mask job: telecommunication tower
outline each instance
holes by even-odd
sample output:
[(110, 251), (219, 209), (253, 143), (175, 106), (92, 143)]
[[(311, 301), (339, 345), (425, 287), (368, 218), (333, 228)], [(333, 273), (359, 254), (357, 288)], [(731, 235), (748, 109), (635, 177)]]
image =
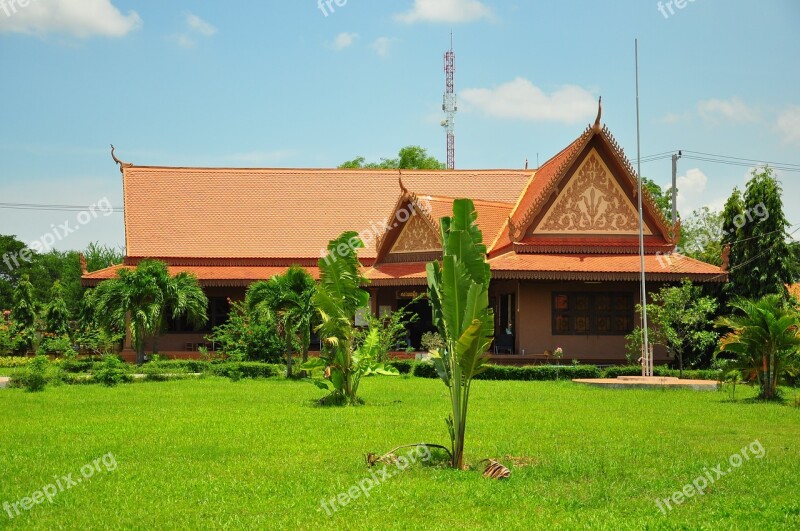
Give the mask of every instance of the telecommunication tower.
[(449, 51), (445, 52), (444, 57), (444, 68), (446, 75), (446, 89), (443, 98), (443, 103), (442, 108), (445, 114), (445, 118), (440, 124), (445, 128), (447, 139), (447, 165), (448, 169), (455, 169), (455, 114), (457, 111), (457, 104), (454, 86), (455, 60), (455, 55), (453, 49), (452, 32), (451, 34), (451, 46)]

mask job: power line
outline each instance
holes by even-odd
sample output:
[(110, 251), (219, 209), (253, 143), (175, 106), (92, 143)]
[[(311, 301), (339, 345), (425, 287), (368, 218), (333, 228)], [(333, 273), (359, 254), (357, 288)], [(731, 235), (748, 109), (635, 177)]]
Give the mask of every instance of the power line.
[(119, 207), (101, 208), (96, 205), (87, 206), (56, 204), (15, 203), (4, 202), (0, 204), (0, 209), (34, 210), (57, 211), (92, 211), (120, 213), (124, 212), (123, 207)]

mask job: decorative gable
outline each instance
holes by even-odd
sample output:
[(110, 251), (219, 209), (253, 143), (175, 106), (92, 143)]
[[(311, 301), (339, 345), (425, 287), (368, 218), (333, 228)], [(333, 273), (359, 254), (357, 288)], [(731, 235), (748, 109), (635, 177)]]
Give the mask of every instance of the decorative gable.
[[(528, 234), (585, 234), (638, 235), (638, 211), (597, 151), (594, 147), (588, 153), (539, 222)], [(645, 224), (644, 231), (645, 235), (653, 235), (652, 230)]]
[(441, 252), (441, 241), (438, 233), (423, 216), (415, 212), (404, 224), (400, 234), (389, 252), (391, 254), (404, 253)]

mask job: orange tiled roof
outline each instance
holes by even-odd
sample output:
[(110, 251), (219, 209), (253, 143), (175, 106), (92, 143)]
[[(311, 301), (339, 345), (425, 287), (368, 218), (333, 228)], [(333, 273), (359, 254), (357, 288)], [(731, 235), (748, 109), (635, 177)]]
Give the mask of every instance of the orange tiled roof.
[(422, 262), (416, 262), (412, 263), (388, 263), (368, 268), (363, 275), (372, 282), (370, 283), (377, 286), (386, 285), (424, 285), (427, 283), (426, 268), (426, 263)]
[[(420, 195), (469, 197), (475, 200), (511, 203), (516, 201), (534, 171), (523, 170), (443, 170), (439, 171), (322, 169), (227, 169), (124, 166), (123, 171), (124, 199), (127, 255), (133, 257), (237, 258), (318, 258), (329, 240), (346, 230), (364, 231), (380, 224), (391, 210), (400, 193), (399, 180), (400, 175), (407, 188)], [(360, 253), (363, 258), (375, 257), (373, 246)]]
[[(639, 255), (603, 254), (524, 254), (508, 253), (489, 260), (493, 278), (536, 279), (622, 280), (638, 281), (640, 273), (640, 259)], [(686, 278), (699, 281), (724, 281), (726, 275), (720, 268), (676, 253), (672, 255), (645, 255), (645, 270), (649, 281), (671, 281)]]
[[(513, 202), (495, 202), (479, 200), (474, 200), (473, 202), (478, 215), (477, 224), (483, 234), (484, 243), (490, 244), (502, 227), (514, 206)], [(430, 204), (431, 210), (429, 214), (438, 224), (439, 219), (446, 216), (452, 216), (453, 212), (453, 203), (456, 198), (452, 197), (443, 197), (419, 196), (420, 201), (426, 201)]]
[(796, 284), (787, 285), (787, 289), (788, 289), (790, 295), (800, 300), (800, 283), (794, 283)]
[[(255, 281), (268, 279), (277, 274), (283, 274), (289, 266), (226, 266), (222, 265), (212, 266), (195, 265), (189, 266), (171, 266), (167, 266), (171, 276), (183, 272), (193, 273), (203, 286), (246, 286)], [(93, 286), (103, 281), (116, 277), (119, 270), (123, 268), (130, 268), (134, 266), (116, 265), (107, 268), (83, 275), (82, 282), (84, 286)], [(319, 279), (319, 267), (304, 267), (315, 280)]]

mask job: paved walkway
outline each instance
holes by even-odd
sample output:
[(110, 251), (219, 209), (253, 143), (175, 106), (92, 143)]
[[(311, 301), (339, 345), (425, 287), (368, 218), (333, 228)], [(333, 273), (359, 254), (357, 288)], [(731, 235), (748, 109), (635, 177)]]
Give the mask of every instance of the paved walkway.
[(573, 382), (603, 387), (622, 388), (687, 388), (699, 391), (710, 391), (717, 390), (719, 386), (719, 382), (712, 380), (700, 380), (680, 379), (673, 377), (653, 377), (631, 376), (622, 376), (612, 379), (572, 379)]
[(9, 377), (0, 377), (0, 388), (4, 388), (7, 387), (8, 383), (9, 383), (10, 379)]

